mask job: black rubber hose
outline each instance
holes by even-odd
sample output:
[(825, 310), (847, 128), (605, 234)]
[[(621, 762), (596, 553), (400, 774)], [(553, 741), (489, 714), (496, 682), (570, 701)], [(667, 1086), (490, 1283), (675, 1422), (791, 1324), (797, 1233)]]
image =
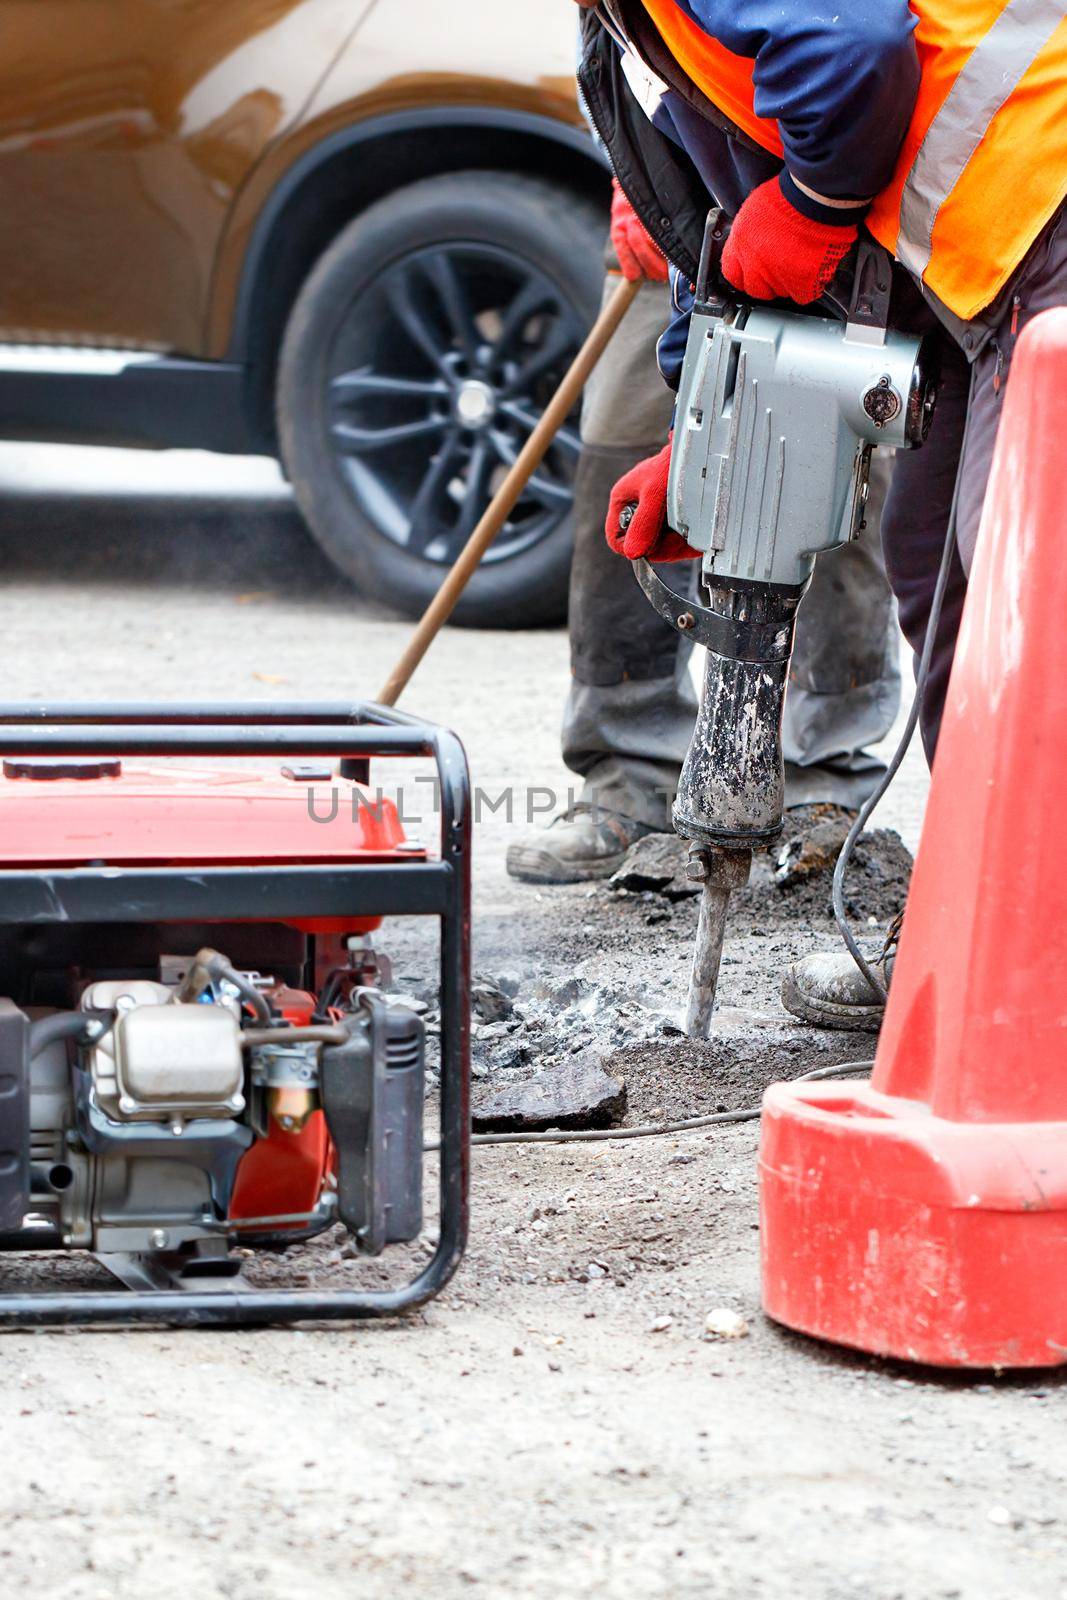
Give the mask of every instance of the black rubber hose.
[[(94, 1042), (107, 1031), (113, 1020), (112, 1013), (97, 1011), (85, 1011), (71, 1012), (63, 1011), (54, 1013), (31, 1022), (29, 1033), (29, 1060), (33, 1060), (57, 1040), (84, 1038), (84, 1043)], [(94, 1031), (90, 1037), (86, 1034), (91, 1025)]]

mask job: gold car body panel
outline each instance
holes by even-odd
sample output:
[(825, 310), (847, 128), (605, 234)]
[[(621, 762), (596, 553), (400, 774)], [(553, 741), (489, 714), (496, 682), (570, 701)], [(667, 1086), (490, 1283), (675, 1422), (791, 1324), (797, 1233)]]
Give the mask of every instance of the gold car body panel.
[(418, 110), (474, 107), (524, 113), (584, 129), (574, 90), (575, 11), (565, 0), (466, 0), (449, 6), (440, 0), (377, 0), (300, 117), (264, 154), (238, 196), (219, 255), (206, 352), (217, 359), (228, 353), (242, 274), (257, 223), (278, 186), (314, 148), (335, 135), (370, 120)]
[(97, 345), (202, 353), (219, 245), (242, 187), (268, 148), (303, 121), (318, 89), (374, 0), (0, 0), (5, 34), (0, 66), (0, 335), (4, 342)]

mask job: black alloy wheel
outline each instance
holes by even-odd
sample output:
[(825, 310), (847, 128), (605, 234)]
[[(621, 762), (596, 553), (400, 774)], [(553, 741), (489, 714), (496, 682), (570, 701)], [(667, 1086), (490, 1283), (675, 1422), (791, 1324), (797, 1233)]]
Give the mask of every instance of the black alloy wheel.
[[(596, 310), (601, 281), (600, 222), (593, 208), (565, 201), (542, 181), (482, 173), (427, 180), (381, 202), (345, 229), (307, 281), (287, 330), (279, 378), (279, 424), (285, 460), (300, 504), (320, 544), (361, 588), (416, 615), (432, 596), (526, 441), (579, 347)], [(572, 533), (573, 484), (580, 448), (577, 414), (561, 429), (475, 574), (457, 619), (489, 627), (560, 620), (564, 608)], [(550, 228), (545, 208), (558, 213)]]
[[(340, 466), (359, 505), (385, 538), (427, 561), (451, 566), (532, 430), (585, 336), (584, 321), (558, 285), (534, 266), (494, 246), (441, 243), (400, 258), (348, 318), (337, 339), (329, 380), (331, 435)], [(580, 443), (576, 418), (562, 428), (485, 558), (487, 563), (504, 561), (544, 539), (569, 515)]]

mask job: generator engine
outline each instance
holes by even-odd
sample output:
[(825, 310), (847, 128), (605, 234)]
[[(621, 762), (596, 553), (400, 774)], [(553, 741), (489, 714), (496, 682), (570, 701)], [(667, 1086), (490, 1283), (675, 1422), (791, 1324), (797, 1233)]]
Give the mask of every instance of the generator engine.
[(380, 1254), (384, 1246), (417, 1238), (422, 1226), (422, 1102), (424, 1098), (424, 1025), (415, 1013), (363, 985), (356, 969), (344, 993), (335, 978), (329, 1011), (320, 1011), (313, 996), (235, 968), (213, 949), (190, 958), (162, 957), (160, 979), (102, 978), (86, 983), (76, 1009), (48, 1010), (0, 999), (0, 1221), (5, 1248), (55, 1247), (90, 1250), (128, 1279), (128, 1259), (154, 1255), (188, 1271), (226, 1262), (234, 1242), (281, 1247), (343, 1221), (361, 1254)]
[(377, 1255), (386, 1245), (413, 1240), (422, 1228), (424, 1025), (412, 1009), (390, 1002), (368, 982), (367, 951), (360, 944), (357, 961), (332, 973), (321, 997), (236, 966), (214, 949), (159, 957), (157, 978), (93, 976), (70, 1008), (43, 1008), (0, 998), (0, 1224), (8, 1247), (46, 1245), (91, 1250), (124, 1279), (145, 1277), (144, 1257), (188, 1272), (222, 1270), (235, 1242), (279, 1248), (343, 1221), (361, 1254)]
[(417, 1238), (422, 1228), (422, 1103), (424, 1099), (424, 1023), (366, 983), (366, 950), (360, 945), (360, 963), (332, 974), (324, 1006), (311, 994), (236, 967), (215, 950), (160, 958), (160, 978), (96, 978), (84, 984), (76, 1007), (46, 1008), (0, 1000), (0, 1248), (89, 1250), (127, 1283), (157, 1282), (166, 1274), (197, 1275), (236, 1269), (234, 1243), (282, 1248), (343, 1221), (362, 1255)]

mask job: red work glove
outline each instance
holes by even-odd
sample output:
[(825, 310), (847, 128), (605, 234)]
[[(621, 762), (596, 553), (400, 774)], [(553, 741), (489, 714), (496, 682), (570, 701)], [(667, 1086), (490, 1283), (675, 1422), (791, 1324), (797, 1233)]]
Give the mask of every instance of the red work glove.
[[(642, 557), (657, 562), (679, 561), (698, 558), (699, 553), (667, 526), (667, 492), (671, 452), (670, 440), (659, 454), (640, 462), (620, 479), (612, 490), (605, 527), (607, 541), (612, 550), (632, 561)], [(620, 519), (626, 507), (637, 506), (625, 528), (620, 527)]]
[(855, 220), (835, 226), (804, 216), (785, 196), (778, 177), (753, 190), (738, 212), (722, 256), (722, 271), (727, 280), (744, 294), (753, 299), (786, 298), (800, 304), (811, 304), (822, 294), (859, 234)]
[(667, 261), (662, 252), (648, 234), (618, 183), (618, 179), (613, 179), (610, 230), (612, 244), (618, 258), (622, 275), (630, 281), (648, 280), (666, 282), (668, 277)]

